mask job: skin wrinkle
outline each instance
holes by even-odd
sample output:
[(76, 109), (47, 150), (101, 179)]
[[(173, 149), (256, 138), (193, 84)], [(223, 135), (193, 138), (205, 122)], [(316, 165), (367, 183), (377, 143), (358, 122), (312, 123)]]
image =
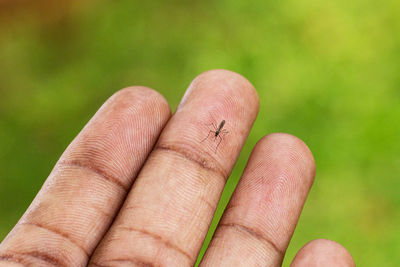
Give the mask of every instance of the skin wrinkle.
[[(112, 218), (114, 214), (113, 212), (107, 212), (99, 206), (94, 204), (91, 204), (90, 207), (92, 207), (97, 212), (101, 214), (101, 217), (106, 218)], [(108, 205), (110, 205), (113, 203), (108, 203)], [(108, 202), (110, 202), (109, 200)]]
[[(56, 207), (62, 207), (63, 202), (49, 200), (40, 203), (40, 209), (33, 207), (20, 222), (34, 222), (38, 225), (42, 226), (44, 225), (54, 231), (55, 228), (60, 230), (64, 233), (70, 234), (71, 239), (76, 240), (75, 245), (80, 244), (88, 251), (92, 252), (95, 246), (87, 242), (87, 237), (90, 233), (94, 236), (103, 232), (98, 221), (111, 223), (114, 213), (110, 209), (113, 207), (118, 207), (122, 201), (122, 190), (118, 187), (113, 186), (111, 182), (99, 178), (101, 183), (101, 191), (105, 189), (118, 189), (111, 192), (114, 196), (114, 201), (109, 197), (105, 196), (100, 199), (96, 197), (97, 201), (89, 201), (82, 199), (78, 202), (76, 198), (73, 203), (68, 203), (76, 207), (73, 209), (65, 209), (63, 212)], [(92, 187), (90, 186), (91, 182), (87, 179), (83, 179), (85, 183), (89, 181), (88, 186), (81, 187), (73, 186), (74, 190), (72, 192), (81, 188), (89, 188), (95, 190), (85, 191), (84, 197), (93, 194), (96, 194), (99, 183), (99, 181), (94, 181), (97, 185)], [(62, 193), (65, 191), (60, 191), (59, 188), (68, 189), (67, 192), (71, 192), (71, 190), (68, 183), (70, 179), (66, 179), (62, 178), (56, 186), (58, 193)], [(53, 218), (51, 214), (56, 212), (65, 214), (67, 221), (60, 220), (62, 217)], [(88, 222), (82, 220), (82, 218), (86, 218), (90, 216), (93, 218), (97, 218), (96, 221)], [(81, 223), (72, 228), (70, 224), (64, 224), (68, 221), (74, 223), (79, 221)], [(80, 206), (81, 201), (84, 201), (85, 205)], [(86, 178), (87, 174), (86, 173), (80, 176)], [(76, 229), (82, 229), (82, 225), (86, 230), (73, 230)], [(118, 204), (112, 203), (119, 199)], [(106, 190), (106, 194), (110, 193), (110, 190)], [(89, 228), (87, 227), (89, 223)]]
[(22, 226), (26, 225), (31, 226), (33, 226), (45, 230), (62, 237), (70, 242), (80, 249), (85, 255), (88, 259), (90, 257), (90, 253), (86, 251), (86, 249), (80, 245), (75, 241), (67, 234), (62, 232), (62, 231), (56, 229), (52, 229), (49, 227), (38, 223), (32, 222), (24, 222), (19, 224)]
[(231, 210), (235, 210), (235, 209), (240, 207), (240, 204), (228, 204), (225, 208), (223, 214), (226, 216), (225, 214), (229, 214), (227, 213), (231, 211)]
[[(153, 215), (155, 212), (159, 212), (159, 210), (157, 209), (152, 209), (148, 207), (145, 207), (145, 209), (143, 209), (143, 205), (139, 205), (131, 204), (130, 206), (124, 207), (124, 210), (134, 210), (133, 213), (135, 213), (135, 210), (145, 210), (152, 213)], [(111, 237), (107, 240), (110, 242), (113, 240), (116, 240), (121, 238), (113, 238)], [(213, 213), (215, 211), (216, 205), (213, 206), (215, 207), (210, 207), (210, 209)], [(197, 199), (201, 201), (205, 198), (200, 196)], [(187, 213), (191, 211), (192, 210), (187, 209), (185, 212), (182, 212), (183, 214), (186, 212)], [(195, 218), (198, 220), (200, 220), (204, 218), (202, 217), (197, 217)], [(191, 215), (196, 216), (197, 216), (197, 213), (194, 213)], [(208, 205), (206, 203), (204, 206), (208, 207)]]
[(23, 266), (27, 266), (23, 264), (21, 258), (19, 258), (15, 255), (7, 254), (2, 254), (4, 255), (0, 255), (0, 262), (10, 262), (18, 264)]
[(124, 226), (120, 226), (119, 229), (125, 230), (131, 232), (137, 232), (156, 240), (160, 242), (166, 246), (167, 247), (172, 249), (185, 256), (189, 261), (190, 262), (194, 262), (194, 260), (189, 253), (184, 250), (178, 246), (172, 243), (161, 236), (150, 232), (143, 229), (138, 229), (131, 227)]
[(41, 252), (34, 251), (32, 252), (22, 252), (10, 251), (8, 252), (13, 254), (5, 254), (5, 256), (0, 256), (0, 260), (2, 260), (2, 258), (6, 258), (8, 262), (9, 260), (7, 259), (12, 259), (12, 261), (20, 264), (24, 264), (25, 266), (24, 260), (28, 257), (34, 258), (35, 259), (46, 263), (56, 267), (67, 267), (68, 265), (62, 262), (58, 259), (45, 253)]
[(217, 207), (218, 206), (214, 204), (214, 206), (205, 196), (201, 196), (200, 199), (204, 204), (205, 202), (205, 204), (213, 213), (216, 209)]
[(278, 247), (273, 241), (269, 239), (261, 233), (261, 232), (244, 225), (242, 225), (238, 223), (222, 223), (218, 225), (220, 226), (218, 227), (229, 227), (235, 229), (235, 231), (239, 231), (247, 234), (261, 241), (262, 242), (267, 244), (271, 246), (279, 255), (279, 256), (283, 258), (285, 252), (278, 248)]
[(215, 173), (220, 177), (222, 177), (225, 183), (228, 176), (227, 172), (222, 168), (210, 153), (204, 152), (207, 156), (211, 158), (210, 160), (203, 156), (201, 154), (199, 151), (190, 145), (184, 144), (161, 144), (156, 145), (153, 151), (158, 150), (163, 150), (168, 151), (174, 153), (178, 155), (184, 159), (192, 162), (204, 169), (208, 170)]
[(95, 262), (91, 262), (89, 265), (89, 266), (100, 267), (109, 267), (109, 265), (100, 264)]
[[(129, 263), (134, 266), (143, 267), (154, 267), (161, 266), (160, 264), (156, 264), (146, 261), (136, 258), (122, 258), (120, 259), (115, 259), (107, 260), (107, 262), (113, 262), (118, 263), (116, 262), (125, 263)], [(102, 267), (109, 266), (115, 266), (113, 265), (102, 265), (95, 263), (91, 263), (94, 264), (96, 266)]]
[(81, 168), (87, 170), (96, 174), (102, 178), (108, 181), (109, 181), (119, 187), (122, 188), (125, 194), (129, 191), (129, 186), (125, 185), (118, 179), (108, 174), (96, 166), (96, 164), (91, 163), (87, 162), (83, 162), (78, 160), (64, 160), (57, 163), (57, 165), (61, 167), (67, 167), (69, 166)]

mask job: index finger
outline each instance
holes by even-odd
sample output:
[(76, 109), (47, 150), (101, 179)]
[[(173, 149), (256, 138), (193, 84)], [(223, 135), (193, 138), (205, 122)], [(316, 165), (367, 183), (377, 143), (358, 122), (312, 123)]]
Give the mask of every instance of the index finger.
[(104, 104), (66, 150), (56, 165), (33, 202), (13, 230), (0, 245), (0, 265), (5, 264), (17, 263), (29, 266), (81, 266), (86, 265), (93, 251), (111, 224), (143, 163), (157, 140), (158, 136), (170, 115), (169, 106), (163, 97), (158, 93), (148, 88), (142, 87), (130, 87), (116, 93)]
[[(252, 85), (240, 75), (226, 70), (214, 70), (202, 74), (192, 82), (176, 112), (164, 129), (156, 146), (142, 169), (115, 222), (97, 249), (91, 263), (95, 265), (110, 265), (121, 263), (148, 266), (192, 266), (195, 261), (211, 221), (222, 190), (249, 132), (258, 111), (258, 97)], [(227, 121), (222, 129), (229, 131), (216, 151), (217, 144), (210, 138), (202, 142), (209, 133), (211, 123), (218, 124), (223, 120)]]

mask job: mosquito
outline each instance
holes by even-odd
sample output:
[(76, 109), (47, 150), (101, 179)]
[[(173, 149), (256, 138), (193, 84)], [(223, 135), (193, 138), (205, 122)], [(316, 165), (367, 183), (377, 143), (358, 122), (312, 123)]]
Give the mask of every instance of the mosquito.
[(213, 123), (211, 124), (214, 128), (214, 130), (210, 130), (206, 138), (204, 138), (201, 142), (205, 141), (210, 135), (212, 132), (214, 135), (214, 143), (219, 136), (219, 138), (220, 140), (217, 145), (215, 149), (215, 154), (217, 151), (217, 149), (221, 142), (222, 142), (222, 138), (221, 135), (229, 133), (227, 130), (223, 129), (223, 128), (225, 124), (225, 120), (222, 120), (217, 128), (217, 125)]

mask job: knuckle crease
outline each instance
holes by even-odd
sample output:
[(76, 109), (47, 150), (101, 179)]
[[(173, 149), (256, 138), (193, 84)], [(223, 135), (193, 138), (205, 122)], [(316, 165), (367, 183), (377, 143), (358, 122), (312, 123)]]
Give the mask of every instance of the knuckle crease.
[(218, 225), (221, 227), (229, 227), (236, 230), (249, 235), (259, 240), (264, 243), (268, 244), (269, 245), (282, 257), (284, 256), (285, 252), (276, 245), (272, 240), (268, 238), (258, 231), (247, 226), (236, 223), (222, 223)]
[(102, 178), (110, 182), (123, 189), (124, 192), (128, 192), (129, 190), (128, 186), (126, 185), (121, 181), (117, 178), (107, 173), (99, 168), (94, 164), (87, 163), (77, 160), (65, 160), (57, 163), (58, 166), (71, 166), (81, 168), (87, 170), (96, 174)]

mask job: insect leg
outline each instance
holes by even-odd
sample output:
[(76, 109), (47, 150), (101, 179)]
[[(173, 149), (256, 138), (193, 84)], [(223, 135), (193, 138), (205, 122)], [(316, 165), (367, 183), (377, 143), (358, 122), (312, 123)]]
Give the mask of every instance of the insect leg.
[(205, 141), (209, 136), (210, 134), (211, 133), (215, 131), (210, 130), (206, 138), (204, 138), (201, 142)]
[(222, 137), (219, 135), (217, 136), (221, 139), (220, 140), (217, 145), (215, 151), (216, 154), (218, 147), (222, 141)]
[(218, 129), (216, 125), (217, 124), (211, 123), (209, 124), (205, 124), (208, 126), (213, 126), (214, 130), (216, 131)]
[(222, 139), (222, 137), (229, 133), (229, 131), (223, 130), (222, 130), (218, 136)]

